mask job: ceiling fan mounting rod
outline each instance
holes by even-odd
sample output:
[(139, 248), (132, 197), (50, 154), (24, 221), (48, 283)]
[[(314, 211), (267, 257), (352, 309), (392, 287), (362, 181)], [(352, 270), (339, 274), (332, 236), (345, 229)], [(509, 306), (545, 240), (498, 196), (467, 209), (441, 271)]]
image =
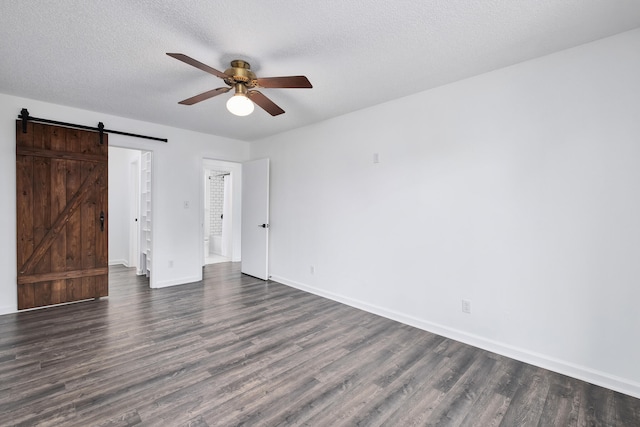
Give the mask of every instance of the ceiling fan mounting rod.
[(240, 95), (247, 96), (248, 91), (246, 85), (243, 83), (240, 82), (235, 84), (235, 95)]

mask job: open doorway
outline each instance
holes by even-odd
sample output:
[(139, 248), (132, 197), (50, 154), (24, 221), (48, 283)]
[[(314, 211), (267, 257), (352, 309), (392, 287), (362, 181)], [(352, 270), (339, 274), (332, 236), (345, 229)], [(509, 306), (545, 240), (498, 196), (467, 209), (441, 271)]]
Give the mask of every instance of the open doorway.
[(151, 188), (152, 152), (109, 146), (109, 265), (121, 265), (131, 268), (135, 268), (138, 275), (145, 275), (149, 278), (152, 274), (151, 251)]
[(204, 236), (204, 261), (206, 265), (215, 263), (228, 262), (231, 260), (232, 241), (231, 235), (232, 227), (232, 214), (233, 210), (231, 193), (232, 185), (232, 179), (230, 171), (224, 170), (213, 170), (205, 169)]
[(241, 214), (240, 210), (241, 196), (241, 164), (230, 162), (208, 159), (203, 159), (203, 166), (202, 229), (203, 265), (224, 262), (240, 262), (240, 241)]

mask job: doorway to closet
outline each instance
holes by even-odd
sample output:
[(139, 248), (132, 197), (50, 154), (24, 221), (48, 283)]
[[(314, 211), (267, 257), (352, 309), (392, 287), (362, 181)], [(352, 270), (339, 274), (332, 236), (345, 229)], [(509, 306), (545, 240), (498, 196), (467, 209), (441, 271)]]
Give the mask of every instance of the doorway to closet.
[(152, 152), (141, 150), (116, 147), (109, 147), (109, 192), (110, 214), (109, 241), (109, 265), (122, 265), (126, 267), (135, 267), (137, 275), (144, 275), (150, 279), (153, 270), (152, 251)]

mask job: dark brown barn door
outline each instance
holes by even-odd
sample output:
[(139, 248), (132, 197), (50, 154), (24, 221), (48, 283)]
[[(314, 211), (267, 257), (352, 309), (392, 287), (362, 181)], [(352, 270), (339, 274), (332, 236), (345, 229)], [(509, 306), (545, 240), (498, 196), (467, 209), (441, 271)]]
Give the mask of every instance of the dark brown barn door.
[(100, 297), (108, 295), (108, 249), (107, 172), (108, 154), (106, 133), (101, 144), (99, 133), (28, 122), (26, 134), (22, 129), (22, 121), (16, 121), (17, 219), (17, 263), (18, 309), (24, 309)]

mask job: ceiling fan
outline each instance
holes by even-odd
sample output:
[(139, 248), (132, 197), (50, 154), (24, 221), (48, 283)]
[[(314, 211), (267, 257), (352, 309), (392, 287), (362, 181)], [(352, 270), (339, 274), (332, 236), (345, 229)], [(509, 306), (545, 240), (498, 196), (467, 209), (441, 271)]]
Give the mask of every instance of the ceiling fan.
[(285, 111), (259, 91), (252, 88), (313, 88), (306, 76), (291, 76), (259, 78), (251, 71), (249, 62), (241, 60), (231, 60), (231, 67), (222, 72), (198, 61), (186, 55), (178, 53), (167, 53), (167, 55), (218, 77), (226, 83), (228, 87), (220, 87), (180, 101), (179, 104), (190, 105), (200, 102), (235, 89), (235, 94), (227, 102), (227, 109), (232, 113), (239, 116), (245, 116), (253, 112), (254, 103), (273, 116), (281, 115)]

